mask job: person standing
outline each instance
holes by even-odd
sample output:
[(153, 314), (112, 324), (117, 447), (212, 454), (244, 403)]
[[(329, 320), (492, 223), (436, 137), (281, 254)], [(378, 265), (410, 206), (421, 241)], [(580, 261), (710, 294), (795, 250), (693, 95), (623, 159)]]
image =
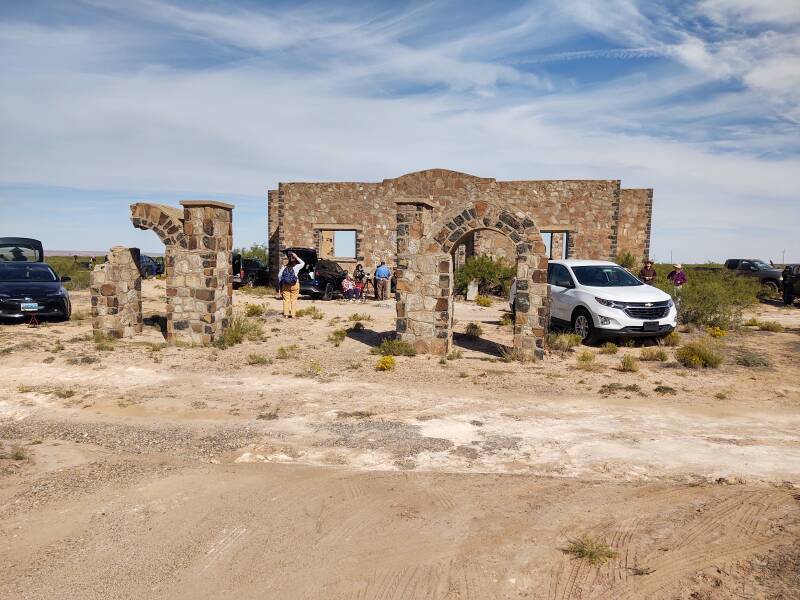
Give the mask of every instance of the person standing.
[(376, 295), (378, 300), (389, 300), (391, 273), (384, 261), (381, 261), (379, 267), (375, 270), (376, 286)]
[(639, 279), (645, 283), (652, 286), (655, 281), (657, 274), (654, 268), (653, 264), (651, 260), (647, 259), (639, 273)]
[(674, 292), (673, 296), (675, 300), (676, 310), (680, 311), (681, 299), (681, 291), (682, 287), (687, 281), (687, 276), (680, 263), (674, 264), (674, 269), (667, 275), (667, 279), (674, 285)]
[(299, 274), (305, 264), (294, 252), (290, 252), (287, 256), (287, 260), (285, 265), (280, 268), (278, 275), (279, 289), (283, 302), (283, 314), (284, 318), (294, 318), (296, 314), (298, 297), (300, 289), (299, 278)]

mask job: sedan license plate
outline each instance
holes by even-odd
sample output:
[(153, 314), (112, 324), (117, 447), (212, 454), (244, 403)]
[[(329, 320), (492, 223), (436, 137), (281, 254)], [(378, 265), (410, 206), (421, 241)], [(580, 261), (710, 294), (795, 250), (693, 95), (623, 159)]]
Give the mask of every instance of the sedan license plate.
[(21, 304), (21, 311), (26, 312), (33, 312), (39, 310), (39, 304), (36, 302), (26, 302)]
[(656, 321), (652, 321), (650, 322), (644, 322), (643, 327), (643, 331), (648, 332), (657, 332), (659, 329), (659, 323)]

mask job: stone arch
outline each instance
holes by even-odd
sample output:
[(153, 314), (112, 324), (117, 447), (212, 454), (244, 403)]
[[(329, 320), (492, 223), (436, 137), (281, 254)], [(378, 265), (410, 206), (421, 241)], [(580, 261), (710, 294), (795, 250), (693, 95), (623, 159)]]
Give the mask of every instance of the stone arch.
[(549, 301), (547, 285), (547, 260), (544, 243), (535, 222), (528, 215), (498, 204), (477, 200), (467, 202), (447, 212), (434, 223), (431, 217), (432, 207), (423, 201), (402, 203), (398, 207), (398, 245), (397, 332), (400, 338), (413, 344), (418, 351), (445, 354), (452, 348), (453, 302), (453, 250), (464, 237), (476, 231), (493, 230), (506, 236), (515, 244), (517, 277), (517, 307), (514, 325), (514, 348), (541, 355), (549, 316)]
[(183, 210), (161, 204), (137, 203), (130, 206), (132, 223), (135, 228), (154, 231), (159, 237), (165, 246), (178, 246), (186, 248), (186, 237), (184, 233), (184, 217)]

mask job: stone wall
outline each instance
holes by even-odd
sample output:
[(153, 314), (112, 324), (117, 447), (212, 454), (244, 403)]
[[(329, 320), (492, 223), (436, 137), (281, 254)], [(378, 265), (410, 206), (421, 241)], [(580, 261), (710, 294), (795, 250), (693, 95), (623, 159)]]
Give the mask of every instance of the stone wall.
[(227, 327), (232, 316), (232, 275), (231, 254), (233, 246), (232, 225), (232, 205), (211, 200), (181, 200), (182, 209), (153, 204), (139, 203), (131, 206), (131, 221), (136, 228), (154, 230), (165, 244), (165, 259), (167, 341), (201, 344), (211, 344)]
[(95, 332), (118, 338), (131, 337), (142, 332), (141, 275), (138, 264), (139, 250), (119, 246), (115, 246), (110, 251), (104, 264), (96, 265), (90, 275), (90, 288), (92, 323)]
[(618, 252), (629, 252), (639, 259), (649, 258), (652, 215), (653, 189), (623, 189), (620, 195), (619, 221), (618, 228)]
[(516, 253), (515, 245), (507, 236), (491, 230), (486, 229), (474, 232), (474, 255), (478, 255), (489, 256), (495, 259), (504, 259), (507, 263), (514, 264)]
[(357, 234), (358, 260), (370, 271), (382, 260), (395, 265), (397, 239), (394, 225), (397, 213), (397, 201), (423, 200), (431, 206), (432, 218), (438, 219), (450, 210), (479, 200), (496, 204), (527, 214), (536, 222), (539, 231), (569, 231), (569, 249), (571, 257), (605, 259), (616, 257), (620, 215), (624, 214), (625, 244), (643, 250), (649, 243), (649, 208), (641, 204), (631, 212), (627, 201), (620, 212), (621, 189), (619, 180), (577, 180), (499, 181), (441, 169), (432, 169), (374, 183), (282, 183), (268, 194), (270, 265), (274, 273), (279, 268), (279, 250), (291, 246), (317, 247), (320, 228), (349, 224), (361, 226)]

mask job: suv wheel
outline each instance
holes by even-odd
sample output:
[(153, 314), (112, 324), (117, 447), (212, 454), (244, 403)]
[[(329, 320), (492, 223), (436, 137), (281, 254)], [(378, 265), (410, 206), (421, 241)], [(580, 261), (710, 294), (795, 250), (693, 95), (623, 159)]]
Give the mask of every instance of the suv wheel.
[(779, 292), (779, 286), (775, 281), (771, 280), (767, 280), (762, 282), (762, 287), (766, 293), (770, 296), (776, 296)]
[(327, 284), (326, 282), (325, 290), (323, 296), (323, 300), (330, 301), (333, 297), (333, 287), (332, 285), (329, 281)]
[(581, 337), (582, 341), (589, 343), (594, 337), (594, 327), (591, 315), (584, 309), (579, 309), (574, 315), (572, 321), (572, 328), (573, 332)]

